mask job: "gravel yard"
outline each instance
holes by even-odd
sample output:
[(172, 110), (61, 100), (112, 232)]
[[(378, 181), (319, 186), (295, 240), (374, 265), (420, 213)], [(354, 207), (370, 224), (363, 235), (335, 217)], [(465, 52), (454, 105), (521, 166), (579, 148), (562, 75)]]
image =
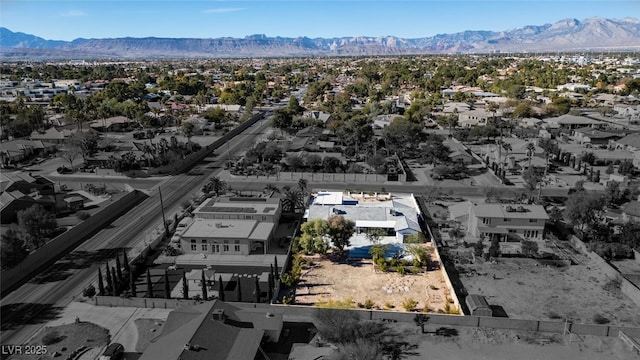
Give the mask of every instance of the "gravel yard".
[(401, 275), (395, 272), (381, 272), (376, 270), (371, 260), (363, 260), (347, 263), (335, 263), (327, 259), (313, 258), (314, 265), (309, 269), (303, 271), (301, 280), (296, 290), (296, 304), (303, 305), (311, 305), (333, 301), (344, 301), (350, 298), (356, 307), (368, 300), (374, 301), (373, 309), (397, 311), (406, 311), (401, 304), (406, 300), (411, 299), (417, 301), (416, 310), (423, 311), (427, 305), (432, 312), (444, 309), (447, 299), (451, 294), (452, 290), (448, 289), (445, 282), (442, 269), (432, 270), (425, 273)]

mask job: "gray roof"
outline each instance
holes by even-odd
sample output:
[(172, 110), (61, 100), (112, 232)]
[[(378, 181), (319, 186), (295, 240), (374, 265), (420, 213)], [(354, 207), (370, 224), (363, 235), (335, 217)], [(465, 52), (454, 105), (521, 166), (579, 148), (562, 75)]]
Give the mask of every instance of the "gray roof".
[(355, 200), (345, 196), (342, 204), (329, 205), (313, 204), (309, 207), (307, 219), (311, 220), (319, 218), (326, 219), (335, 214), (343, 216), (346, 219), (365, 224), (372, 225), (376, 223), (383, 227), (387, 227), (388, 224), (394, 224), (393, 228), (397, 231), (408, 229), (416, 231), (421, 231), (418, 221), (418, 211), (411, 202), (410, 196), (394, 196), (391, 200), (374, 202), (370, 203), (360, 202), (354, 205), (346, 204), (344, 200), (349, 201)]
[[(513, 218), (536, 219), (550, 219), (543, 206), (538, 205), (526, 204), (505, 205), (501, 204), (481, 204), (473, 206), (473, 210), (477, 217), (504, 218)], [(520, 208), (525, 211), (516, 211)], [(514, 211), (510, 211), (510, 209), (514, 209)]]
[[(160, 335), (152, 340), (140, 358), (140, 360), (175, 360), (180, 359), (184, 360), (253, 359), (257, 353), (260, 342), (264, 334), (264, 330), (253, 328), (252, 324), (241, 320), (235, 314), (239, 309), (231, 305), (218, 301), (202, 303), (191, 307), (179, 308), (171, 312)], [(222, 309), (230, 321), (223, 321), (213, 320), (212, 312), (216, 309)], [(186, 344), (199, 347), (198, 351), (185, 349)]]

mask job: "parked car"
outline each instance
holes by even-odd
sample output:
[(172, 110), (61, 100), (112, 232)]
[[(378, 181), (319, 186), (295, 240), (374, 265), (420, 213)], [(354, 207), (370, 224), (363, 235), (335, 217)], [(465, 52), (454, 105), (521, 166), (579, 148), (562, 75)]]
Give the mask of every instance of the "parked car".
[(124, 352), (124, 347), (122, 344), (118, 343), (112, 343), (107, 347), (103, 353), (99, 358), (99, 360), (119, 360), (123, 358)]

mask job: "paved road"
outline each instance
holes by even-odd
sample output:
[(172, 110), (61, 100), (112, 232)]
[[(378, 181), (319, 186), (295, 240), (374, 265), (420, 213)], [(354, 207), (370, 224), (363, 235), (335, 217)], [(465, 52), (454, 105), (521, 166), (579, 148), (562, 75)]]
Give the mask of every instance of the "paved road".
[[(26, 284), (9, 294), (4, 294), (0, 302), (2, 323), (0, 334), (2, 344), (16, 344), (25, 343), (41, 329), (46, 322), (57, 317), (59, 313), (80, 294), (88, 285), (97, 281), (97, 271), (100, 265), (125, 249), (129, 250), (146, 241), (149, 235), (162, 226), (159, 187), (162, 193), (167, 217), (180, 210), (180, 204), (185, 200), (190, 199), (193, 194), (199, 192), (202, 186), (212, 174), (216, 174), (227, 158), (199, 164), (187, 173), (168, 178), (150, 191), (150, 197), (81, 245), (69, 254)], [(268, 119), (263, 119), (229, 142), (228, 150), (232, 156), (246, 149), (247, 144), (251, 144), (257, 135), (263, 132), (268, 125)]]
[[(335, 190), (342, 191), (346, 189), (353, 191), (366, 191), (414, 193), (416, 195), (431, 195), (436, 191), (455, 197), (468, 196), (476, 197), (479, 196), (486, 196), (487, 192), (491, 189), (499, 193), (508, 193), (515, 194), (525, 191), (524, 189), (515, 187), (498, 187), (492, 188), (477, 186), (429, 186), (421, 184), (403, 183), (404, 184), (392, 183), (374, 183), (326, 182), (307, 182), (308, 188), (318, 190)], [(297, 182), (285, 181), (280, 181), (274, 177), (268, 180), (246, 177), (235, 177), (228, 174), (228, 172), (223, 172), (221, 177), (229, 183), (233, 183), (233, 189), (248, 193), (259, 191), (263, 191), (266, 184), (271, 183), (281, 187), (285, 185), (289, 185), (293, 188), (298, 187)], [(550, 196), (554, 197), (566, 196), (568, 192), (569, 188), (542, 188), (542, 196)]]

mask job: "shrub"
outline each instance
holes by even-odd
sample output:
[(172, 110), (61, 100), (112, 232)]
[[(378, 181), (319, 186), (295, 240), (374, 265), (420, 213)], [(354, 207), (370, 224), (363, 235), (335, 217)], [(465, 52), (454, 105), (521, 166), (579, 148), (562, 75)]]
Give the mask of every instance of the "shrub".
[(315, 306), (321, 308), (346, 309), (354, 309), (355, 307), (355, 302), (351, 296), (350, 296), (343, 300), (336, 300), (330, 299), (329, 301), (316, 303)]
[(84, 297), (88, 297), (90, 298), (96, 295), (96, 290), (94, 286), (93, 285), (89, 285), (88, 287), (84, 289), (83, 294)]
[(373, 308), (375, 304), (373, 300), (369, 299), (366, 299), (364, 303), (364, 307), (367, 309), (371, 309)]
[(384, 304), (384, 308), (387, 309), (393, 309), (395, 307), (393, 303), (389, 301), (386, 301)]
[(293, 276), (289, 273), (286, 273), (282, 275), (280, 279), (282, 286), (284, 286), (286, 288), (290, 288), (294, 286), (295, 284), (295, 280)]
[(411, 273), (414, 275), (417, 275), (420, 271), (419, 267), (415, 266), (414, 265), (411, 269)]
[(440, 289), (436, 286), (432, 284), (429, 286), (431, 290), (438, 290)]
[(563, 319), (563, 317), (559, 314), (553, 311), (549, 311), (547, 315), (550, 319)]
[(610, 322), (610, 320), (602, 315), (598, 313), (595, 313), (593, 317), (593, 321), (597, 324), (606, 324)]
[(43, 336), (42, 341), (43, 345), (51, 345), (59, 342), (63, 339), (62, 338), (58, 332), (54, 330), (52, 330)]
[(406, 271), (405, 267), (401, 264), (400, 264), (396, 267), (396, 271), (401, 275), (403, 275), (407, 272)]
[(286, 305), (294, 304), (295, 302), (295, 297), (292, 295), (284, 295), (282, 299), (282, 303)]
[(402, 303), (402, 307), (408, 312), (415, 311), (416, 307), (417, 307), (418, 303), (417, 301), (411, 298), (405, 298)]
[(460, 312), (458, 308), (454, 306), (452, 306), (448, 303), (446, 303), (444, 309), (444, 313), (449, 314), (459, 314)]
[(386, 272), (388, 267), (387, 263), (384, 258), (379, 258), (376, 263), (380, 271)]
[(83, 221), (87, 219), (91, 216), (88, 212), (82, 211), (80, 211), (76, 213), (76, 216), (78, 219)]

